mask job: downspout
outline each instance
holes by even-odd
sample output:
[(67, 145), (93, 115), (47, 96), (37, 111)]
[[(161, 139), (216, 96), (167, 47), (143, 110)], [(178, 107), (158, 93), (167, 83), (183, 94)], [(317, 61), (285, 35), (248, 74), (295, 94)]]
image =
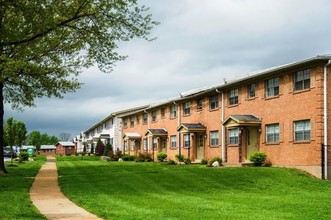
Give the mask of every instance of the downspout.
[[(224, 162), (225, 156), (225, 134), (224, 136), (225, 132), (224, 126), (222, 123), (222, 128), (221, 132), (222, 140), (221, 145), (222, 143), (222, 159)], [(216, 89), (216, 92), (221, 94), (222, 99), (221, 102), (221, 120), (223, 124), (224, 118), (224, 93), (219, 91), (220, 90)]]
[(327, 180), (328, 178), (328, 110), (327, 95), (328, 90), (327, 83), (327, 65), (328, 67), (331, 63), (331, 60), (329, 60), (327, 64), (324, 67), (324, 179)]
[[(177, 104), (174, 100), (173, 104), (179, 108), (177, 108), (178, 114), (177, 123), (177, 127), (179, 127), (181, 123), (181, 120), (180, 115), (181, 117), (180, 110), (180, 105), (177, 105)], [(178, 133), (178, 154), (181, 154), (181, 134), (178, 130), (177, 135)]]

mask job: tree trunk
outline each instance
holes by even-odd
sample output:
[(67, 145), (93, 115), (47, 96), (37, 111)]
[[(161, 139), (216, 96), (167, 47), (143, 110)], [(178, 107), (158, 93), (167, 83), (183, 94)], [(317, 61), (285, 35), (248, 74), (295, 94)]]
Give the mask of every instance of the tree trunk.
[(4, 104), (3, 89), (4, 85), (1, 81), (0, 84), (0, 114), (1, 118), (0, 119), (1, 123), (0, 130), (0, 175), (3, 174), (7, 173), (6, 168), (5, 170), (4, 157), (3, 151), (4, 147), (4, 131), (3, 129), (4, 125), (3, 126), (4, 118)]

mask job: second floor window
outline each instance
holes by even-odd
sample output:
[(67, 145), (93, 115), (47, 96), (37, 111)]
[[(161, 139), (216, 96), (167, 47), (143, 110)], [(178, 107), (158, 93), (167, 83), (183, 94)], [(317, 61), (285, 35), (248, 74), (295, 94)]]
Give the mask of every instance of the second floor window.
[(152, 113), (152, 120), (153, 122), (157, 121), (157, 113), (158, 112), (154, 111)]
[(203, 107), (203, 99), (197, 99), (197, 110), (201, 110)]
[(143, 116), (143, 123), (146, 124), (147, 124), (148, 118), (148, 113), (144, 113)]
[(209, 99), (210, 104), (210, 108), (211, 110), (219, 108), (218, 107), (218, 95), (213, 95), (215, 96), (211, 96)]
[(134, 118), (132, 117), (130, 117), (130, 127), (134, 127)]
[(255, 84), (251, 84), (247, 86), (247, 94), (249, 99), (252, 98), (256, 97), (255, 96), (255, 90), (256, 88)]
[(278, 96), (279, 94), (279, 79), (277, 76), (276, 78), (270, 79), (266, 81), (266, 97)]
[(165, 108), (161, 108), (161, 117), (164, 118), (165, 118)]
[(294, 80), (294, 89), (295, 91), (300, 90), (309, 89), (310, 87), (310, 69), (305, 69), (307, 70), (297, 71), (299, 72), (295, 73)]
[(123, 127), (126, 128), (127, 128), (127, 118), (124, 118), (123, 121)]
[(186, 102), (184, 103), (183, 104), (183, 111), (184, 115), (189, 115), (190, 113), (190, 102)]
[(176, 116), (176, 106), (174, 105), (172, 106), (170, 106), (170, 118), (175, 118)]
[(233, 89), (231, 90), (230, 90), (229, 94), (229, 98), (228, 102), (229, 100), (229, 105), (234, 105), (238, 104), (238, 89)]

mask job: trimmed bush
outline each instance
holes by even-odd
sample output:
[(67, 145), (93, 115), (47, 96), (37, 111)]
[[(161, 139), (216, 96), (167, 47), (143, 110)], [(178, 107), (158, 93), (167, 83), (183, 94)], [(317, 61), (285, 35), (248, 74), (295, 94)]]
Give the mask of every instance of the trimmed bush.
[(265, 163), (267, 156), (265, 153), (261, 152), (257, 152), (252, 154), (251, 154), (249, 158), (249, 159), (253, 164), (255, 166), (261, 166)]
[(27, 152), (23, 151), (21, 151), (19, 155), (19, 160), (22, 161), (28, 161), (29, 157), (29, 154)]
[(157, 155), (157, 159), (161, 162), (162, 162), (167, 158), (167, 154), (164, 152), (159, 152)]
[(123, 154), (122, 160), (125, 161), (135, 161), (136, 157), (137, 156), (131, 155), (129, 155), (125, 154), (124, 156)]
[(138, 153), (140, 154), (136, 157), (135, 161), (138, 162), (151, 162), (152, 160), (152, 156), (150, 154), (146, 153)]
[(173, 160), (168, 160), (167, 164), (170, 165), (176, 165), (176, 162)]
[(182, 154), (176, 154), (175, 157), (179, 162), (183, 162), (184, 158), (184, 155)]
[(190, 158), (185, 158), (184, 157), (183, 162), (188, 165), (192, 163), (191, 162)]
[(208, 164), (208, 160), (204, 159), (202, 159), (201, 162), (202, 165), (204, 165)]
[(208, 166), (210, 166), (211, 167), (214, 162), (217, 161), (219, 162), (219, 166), (220, 165), (223, 163), (222, 158), (218, 157), (214, 157), (213, 159), (209, 161)]

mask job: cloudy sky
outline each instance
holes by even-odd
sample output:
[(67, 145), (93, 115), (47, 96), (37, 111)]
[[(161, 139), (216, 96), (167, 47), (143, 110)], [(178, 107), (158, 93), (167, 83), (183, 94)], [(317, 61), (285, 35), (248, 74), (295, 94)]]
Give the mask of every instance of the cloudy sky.
[(149, 6), (155, 20), (162, 22), (152, 31), (152, 37), (157, 37), (157, 41), (149, 42), (139, 39), (121, 44), (119, 52), (129, 56), (125, 61), (118, 63), (111, 75), (102, 73), (96, 68), (86, 69), (79, 78), (85, 85), (75, 93), (66, 95), (63, 99), (37, 99), (37, 108), (27, 108), (22, 112), (12, 111), (9, 105), (5, 106), (5, 118), (10, 117), (24, 121), (29, 131), (35, 130), (57, 136), (63, 132), (71, 134), (71, 138), (92, 126), (106, 117), (112, 112), (178, 96), (180, 92), (221, 83), (225, 77), (228, 80), (243, 77), (251, 72), (308, 58), (318, 55), (331, 54), (331, 0), (207, 0), (145, 0), (141, 3)]

